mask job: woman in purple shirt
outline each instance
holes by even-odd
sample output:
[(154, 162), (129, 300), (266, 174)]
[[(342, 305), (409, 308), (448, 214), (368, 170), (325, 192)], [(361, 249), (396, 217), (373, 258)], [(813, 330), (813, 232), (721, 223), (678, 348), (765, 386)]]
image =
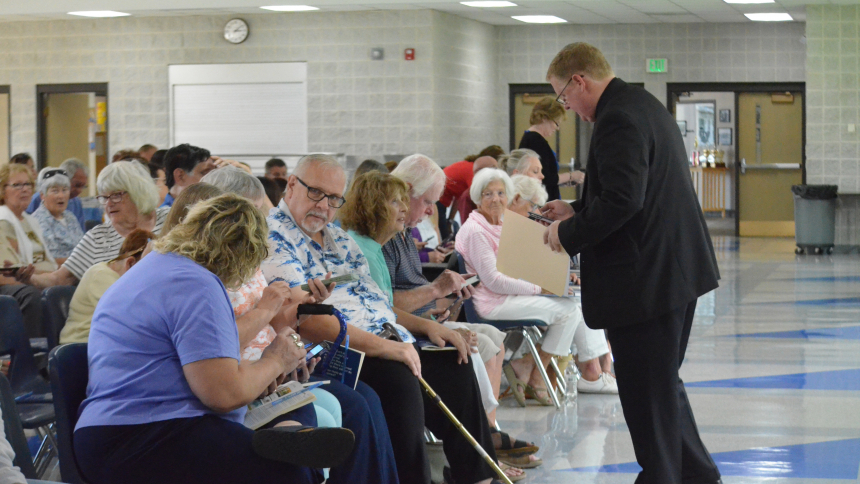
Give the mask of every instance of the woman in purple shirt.
[(327, 467), (338, 464), (352, 449), (352, 433), (344, 429), (315, 429), (299, 426), (299, 422), (315, 424), (315, 418), (288, 414), (268, 425), (292, 424), (255, 432), (243, 425), (246, 407), (302, 364), (306, 353), (297, 334), (288, 328), (281, 332), (256, 362), (240, 362), (238, 331), (225, 287), (237, 287), (250, 278), (267, 254), (267, 230), (264, 215), (246, 200), (234, 195), (223, 195), (197, 204), (181, 223), (154, 244), (155, 251), (143, 259), (105, 293), (94, 313), (88, 347), (89, 383), (73, 439), (79, 468), (89, 483), (243, 483), (277, 482), (306, 484), (321, 482), (321, 473), (304, 465)]

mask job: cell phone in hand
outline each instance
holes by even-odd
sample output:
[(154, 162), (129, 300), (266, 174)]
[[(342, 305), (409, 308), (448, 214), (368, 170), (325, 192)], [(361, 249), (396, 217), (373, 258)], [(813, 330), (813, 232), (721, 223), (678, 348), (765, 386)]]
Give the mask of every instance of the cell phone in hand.
[[(323, 280), (322, 282), (327, 288), (331, 283), (340, 284), (344, 284), (354, 282), (360, 278), (355, 274), (345, 274), (347, 275), (338, 276)], [(299, 287), (302, 290), (307, 292), (311, 289), (308, 284), (305, 284)]]
[[(455, 305), (460, 302), (464, 298), (460, 297), (459, 297), (443, 311), (443, 313), (446, 311), (451, 311), (454, 305)], [(439, 324), (447, 322), (450, 317), (450, 312), (449, 315), (444, 318), (437, 321)]]
[(25, 266), (16, 265), (14, 266), (0, 267), (0, 274), (7, 275), (14, 275), (18, 270), (23, 268)]
[(539, 214), (533, 213), (528, 213), (528, 218), (532, 220), (549, 224), (551, 224), (555, 221)]
[(460, 287), (461, 289), (464, 288), (469, 285), (476, 286), (480, 281), (480, 277), (476, 275), (466, 280)]
[(306, 360), (306, 362), (308, 362), (314, 357), (321, 352), (324, 348), (322, 344), (318, 344), (313, 347), (307, 351)]

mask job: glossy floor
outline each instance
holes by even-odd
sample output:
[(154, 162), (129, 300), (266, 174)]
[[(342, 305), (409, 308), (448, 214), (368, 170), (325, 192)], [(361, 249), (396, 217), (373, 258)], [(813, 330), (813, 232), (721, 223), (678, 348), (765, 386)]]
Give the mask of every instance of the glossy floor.
[[(811, 484), (859, 482), (860, 460), (860, 255), (795, 256), (793, 240), (715, 237), (722, 279), (720, 289), (701, 297), (682, 373), (702, 437), (722, 472), (724, 483), (764, 483)], [(544, 467), (528, 471), (530, 483), (633, 483), (638, 469), (618, 397), (580, 394), (577, 402), (561, 410), (534, 406), (520, 410), (511, 399), (503, 401), (498, 420), (505, 431), (540, 444)]]

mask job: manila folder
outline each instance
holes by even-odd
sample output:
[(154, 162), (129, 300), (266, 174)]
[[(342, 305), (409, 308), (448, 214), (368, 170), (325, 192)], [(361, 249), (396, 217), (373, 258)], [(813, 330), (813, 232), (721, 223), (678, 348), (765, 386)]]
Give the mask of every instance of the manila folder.
[(543, 241), (543, 235), (546, 228), (543, 224), (529, 219), (507, 209), (504, 218), (497, 259), (497, 270), (510, 277), (521, 279), (540, 286), (544, 289), (558, 296), (566, 295), (569, 280), (570, 258), (565, 252), (555, 254)]

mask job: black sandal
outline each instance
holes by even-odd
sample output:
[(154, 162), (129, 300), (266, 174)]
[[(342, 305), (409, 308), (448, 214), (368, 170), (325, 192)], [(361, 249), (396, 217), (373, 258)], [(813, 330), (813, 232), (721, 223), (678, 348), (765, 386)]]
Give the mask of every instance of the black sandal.
[(252, 445), (256, 454), (267, 459), (305, 467), (318, 468), (328, 468), (335, 467), (343, 463), (351, 454), (355, 440), (353, 432), (344, 428), (324, 428), (304, 426), (291, 426), (287, 427), (277, 427), (256, 431), (253, 436)]
[(491, 434), (499, 434), (501, 442), (501, 447), (496, 448), (495, 452), (498, 457), (521, 456), (526, 456), (534, 454), (539, 451), (539, 447), (532, 443), (511, 438), (507, 433), (499, 431), (495, 429), (491, 429)]

